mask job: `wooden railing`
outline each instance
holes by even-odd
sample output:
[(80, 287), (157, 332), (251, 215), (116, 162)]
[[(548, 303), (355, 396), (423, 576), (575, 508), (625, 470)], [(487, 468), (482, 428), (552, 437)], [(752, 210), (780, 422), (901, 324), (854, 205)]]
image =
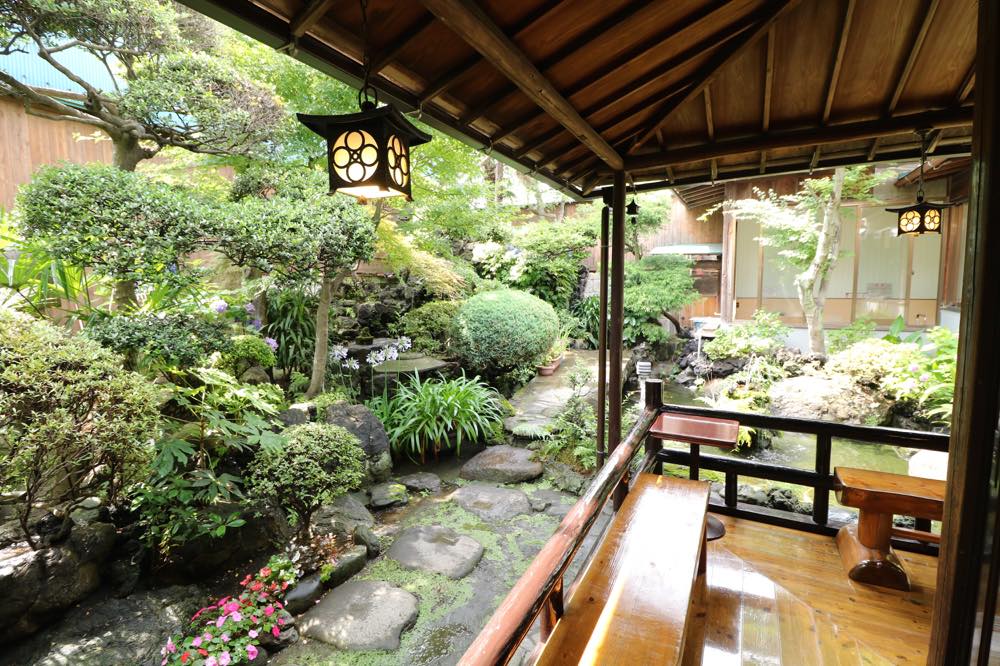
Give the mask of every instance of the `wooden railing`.
[[(460, 661), (463, 666), (491, 666), (508, 663), (536, 620), (541, 617), (541, 648), (564, 610), (564, 575), (602, 509), (612, 497), (614, 508), (618, 508), (628, 492), (628, 475), (637, 452), (644, 446), (645, 456), (638, 470), (659, 470), (663, 463), (687, 465), (692, 478), (698, 478), (701, 467), (725, 474), (725, 503), (710, 505), (713, 511), (798, 529), (833, 534), (839, 526), (829, 523), (829, 490), (833, 489), (831, 462), (832, 443), (834, 438), (938, 451), (948, 451), (948, 435), (880, 427), (861, 426), (677, 405), (662, 405), (662, 382), (650, 379), (646, 383), (646, 401), (640, 417), (620, 446), (612, 451), (583, 496), (572, 508), (487, 623)], [(816, 435), (816, 452), (814, 470), (805, 470), (742, 459), (705, 455), (692, 455), (690, 451), (663, 449), (661, 440), (647, 436), (658, 415), (669, 412), (738, 420), (743, 426)], [(814, 504), (811, 519), (752, 505), (741, 505), (738, 501), (738, 481), (740, 475), (806, 486), (814, 489)], [(907, 541), (894, 546), (917, 551), (929, 547)]]

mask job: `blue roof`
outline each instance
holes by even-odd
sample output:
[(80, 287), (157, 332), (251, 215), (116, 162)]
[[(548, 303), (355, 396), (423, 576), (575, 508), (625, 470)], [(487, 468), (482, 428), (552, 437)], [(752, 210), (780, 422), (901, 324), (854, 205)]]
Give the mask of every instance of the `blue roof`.
[[(81, 94), (85, 92), (82, 88), (37, 55), (37, 47), (32, 43), (27, 43), (22, 46), (26, 52), (0, 56), (0, 69), (12, 76), (22, 83), (35, 87)], [(82, 49), (75, 48), (63, 51), (53, 56), (59, 63), (99, 89), (110, 91), (115, 90), (114, 80), (102, 62), (92, 54)]]

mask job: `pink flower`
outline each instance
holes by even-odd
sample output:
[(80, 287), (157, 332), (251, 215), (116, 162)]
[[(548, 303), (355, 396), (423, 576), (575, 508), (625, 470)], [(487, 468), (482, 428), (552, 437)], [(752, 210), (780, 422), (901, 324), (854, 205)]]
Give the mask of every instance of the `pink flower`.
[(231, 661), (231, 657), (229, 652), (223, 652), (220, 656), (218, 660), (219, 666), (228, 666)]
[(223, 643), (228, 642), (230, 639), (230, 635), (227, 633), (223, 633), (220, 637)]
[(222, 607), (231, 599), (230, 595), (222, 598), (217, 602), (217, 606)]
[(205, 661), (204, 666), (219, 666), (218, 660), (213, 656), (208, 656)]
[(230, 613), (234, 612), (238, 610), (240, 606), (238, 602), (233, 601), (226, 604), (225, 609), (225, 613)]
[(234, 622), (238, 622), (242, 621), (243, 618), (241, 614), (237, 611), (238, 612), (233, 612), (230, 617)]
[(217, 619), (215, 623), (215, 624), (217, 628), (221, 628), (223, 624), (224, 624), (226, 620), (226, 616), (224, 615), (220, 615)]
[(273, 605), (269, 605), (265, 607), (264, 612), (265, 616), (269, 617), (273, 615), (275, 610)]
[(192, 646), (198, 648), (196, 647), (200, 647), (203, 641), (202, 636), (197, 636), (199, 637), (194, 638), (192, 642)]
[(202, 638), (206, 641), (211, 641), (213, 637), (214, 636), (210, 633), (207, 632), (203, 634)]
[(249, 644), (246, 648), (247, 656), (250, 660), (254, 660), (258, 655), (258, 650), (253, 644)]
[(161, 662), (161, 666), (166, 666), (167, 662), (167, 658), (165, 657), (164, 657)]
[(166, 648), (167, 652), (171, 653), (171, 654), (175, 653), (177, 649), (171, 638), (168, 637), (168, 642), (167, 640)]
[(251, 638), (257, 638), (259, 634), (259, 633), (256, 629), (252, 629), (248, 631), (248, 636)]
[(280, 631), (278, 625), (273, 625), (271, 631), (272, 635), (277, 638), (280, 634)]
[(285, 623), (285, 619), (281, 617), (279, 617), (277, 621), (279, 625), (283, 626)]
[(256, 615), (252, 615), (251, 617), (251, 621), (255, 624), (259, 624), (260, 621)]

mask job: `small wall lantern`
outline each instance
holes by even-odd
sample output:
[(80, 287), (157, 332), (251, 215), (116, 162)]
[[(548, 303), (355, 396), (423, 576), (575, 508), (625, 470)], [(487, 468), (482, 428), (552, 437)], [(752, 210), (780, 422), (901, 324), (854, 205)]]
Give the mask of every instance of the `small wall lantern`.
[(917, 195), (915, 204), (903, 207), (885, 209), (889, 212), (893, 212), (898, 214), (897, 230), (899, 235), (920, 235), (926, 233), (941, 233), (942, 215), (942, 210), (948, 207), (948, 204), (925, 201), (924, 194), (924, 170), (926, 161), (927, 131), (921, 129), (921, 157)]

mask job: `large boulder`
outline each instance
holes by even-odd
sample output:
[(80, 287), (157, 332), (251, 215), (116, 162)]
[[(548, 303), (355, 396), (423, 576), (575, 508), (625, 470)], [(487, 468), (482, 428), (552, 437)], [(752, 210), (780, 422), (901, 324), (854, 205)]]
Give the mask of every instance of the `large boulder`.
[(220, 537), (206, 535), (187, 541), (173, 550), (163, 574), (176, 573), (188, 578), (198, 580), (213, 575), (221, 569), (242, 564), (262, 553), (272, 550), (276, 544), (288, 543), (293, 533), (283, 512), (265, 506), (250, 506), (233, 503), (217, 505), (213, 510), (227, 516), (236, 511), (245, 522), (242, 527), (229, 529)]
[(888, 421), (891, 404), (866, 391), (846, 375), (805, 374), (800, 376), (784, 379), (772, 385), (769, 391), (771, 413), (780, 416), (796, 417), (812, 420), (823, 420), (859, 424), (882, 424)]
[(68, 539), (62, 543), (34, 550), (25, 542), (18, 542), (0, 550), (0, 589), (4, 590), (4, 602), (0, 607), (0, 641), (6, 642), (32, 634), (61, 612), (83, 599), (99, 586), (101, 567), (112, 551), (116, 537), (116, 529), (106, 522), (73, 527)]
[(439, 476), (430, 472), (417, 472), (412, 474), (406, 475), (398, 478), (397, 481), (405, 486), (408, 490), (416, 492), (422, 492), (435, 493), (440, 491), (442, 483)]
[(375, 522), (374, 516), (370, 513), (365, 504), (359, 497), (364, 495), (352, 493), (345, 493), (319, 509), (314, 516), (312, 521), (313, 531), (319, 534), (338, 534), (347, 535), (352, 534), (359, 525), (372, 526)]
[(329, 593), (315, 606), (300, 618), (299, 625), (303, 636), (333, 645), (343, 650), (396, 650), (399, 646), (401, 633), (415, 622), (418, 614), (418, 602), (415, 596), (404, 590), (381, 581), (349, 581)]
[(382, 423), (366, 406), (343, 403), (336, 403), (328, 407), (323, 417), (326, 422), (343, 427), (357, 437), (367, 459), (369, 475), (376, 481), (385, 481), (391, 474), (391, 461), (389, 440)]
[(532, 480), (542, 475), (544, 469), (541, 463), (531, 459), (533, 452), (529, 450), (506, 445), (496, 445), (488, 448), (471, 458), (461, 469), (460, 474), (462, 478), (478, 481), (486, 481), (500, 483), (514, 483)]
[(112, 664), (160, 664), (159, 652), (168, 637), (179, 633), (204, 600), (204, 591), (195, 586), (173, 586), (134, 594), (124, 599), (92, 597), (63, 616), (59, 623), (10, 648), (0, 659), (0, 663), (39, 666), (61, 666), (68, 663), (77, 666), (106, 666)]
[(409, 496), (406, 488), (403, 484), (391, 482), (386, 482), (375, 485), (371, 489), (371, 495), (370, 504), (373, 508), (378, 509), (404, 505), (409, 502)]
[(407, 529), (397, 537), (388, 552), (388, 557), (398, 562), (403, 568), (441, 574), (453, 579), (459, 579), (469, 574), (479, 562), (484, 552), (483, 546), (476, 540), (443, 526), (416, 526)]

